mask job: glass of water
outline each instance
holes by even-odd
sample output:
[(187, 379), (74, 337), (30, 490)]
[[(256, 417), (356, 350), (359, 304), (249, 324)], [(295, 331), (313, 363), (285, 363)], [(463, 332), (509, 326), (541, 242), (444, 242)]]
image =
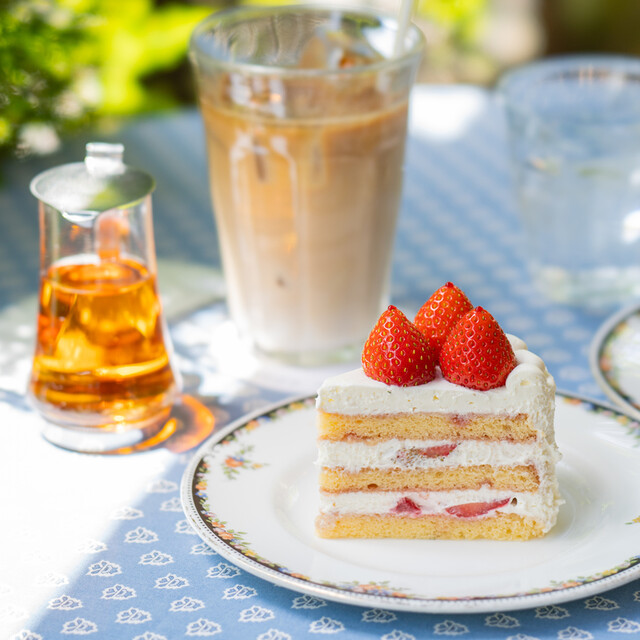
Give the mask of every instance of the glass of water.
[(640, 295), (640, 59), (616, 56), (572, 56), (545, 60), (509, 72), (502, 78), (498, 88), (504, 104), (509, 128), (518, 198), (522, 214), (531, 273), (540, 290), (554, 301), (593, 308), (605, 308)]

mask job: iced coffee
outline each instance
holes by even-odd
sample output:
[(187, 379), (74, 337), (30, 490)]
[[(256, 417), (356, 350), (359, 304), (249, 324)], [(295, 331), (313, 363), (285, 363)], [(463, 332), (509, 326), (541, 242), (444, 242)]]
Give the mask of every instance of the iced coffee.
[(230, 46), (240, 48), (242, 37), (262, 45), (260, 66), (245, 60), (219, 65), (205, 63), (196, 55), (201, 107), (206, 131), (211, 188), (232, 317), (259, 350), (294, 362), (311, 363), (347, 357), (359, 349), (388, 300), (391, 255), (402, 184), (402, 170), (406, 133), (408, 93), (415, 71), (421, 40), (414, 32), (413, 55), (391, 60), (368, 39), (374, 33), (383, 34), (388, 27), (374, 17), (357, 14), (335, 18), (331, 12), (285, 8), (276, 11), (276, 28), (288, 16), (291, 43), (285, 48), (281, 36), (271, 49), (259, 36), (269, 23), (273, 28), (273, 16), (256, 11)]

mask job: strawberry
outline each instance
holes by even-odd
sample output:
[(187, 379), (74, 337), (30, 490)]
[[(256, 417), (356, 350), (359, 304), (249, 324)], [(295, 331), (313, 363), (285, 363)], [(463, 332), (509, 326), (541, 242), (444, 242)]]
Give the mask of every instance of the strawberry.
[(476, 517), (484, 515), (490, 511), (504, 506), (510, 502), (510, 498), (489, 502), (481, 502), (461, 504), (446, 508), (445, 511), (451, 515), (465, 518)]
[(406, 497), (402, 497), (397, 503), (395, 507), (391, 511), (399, 515), (419, 515), (421, 512), (421, 508), (410, 498)]
[(451, 452), (457, 448), (457, 444), (447, 444), (443, 445), (434, 446), (422, 449), (418, 449), (418, 453), (424, 457), (429, 458), (444, 457), (448, 456)]
[(460, 318), (474, 307), (465, 294), (450, 281), (443, 286), (436, 290), (420, 309), (415, 318), (414, 323), (425, 336), (438, 355), (447, 336)]
[(457, 448), (457, 444), (446, 444), (423, 448), (417, 448), (417, 447), (399, 450), (395, 456), (396, 463), (404, 465), (414, 465), (422, 458), (443, 458), (448, 456), (451, 452)]
[(491, 314), (481, 307), (476, 307), (460, 319), (447, 338), (441, 350), (439, 363), (444, 378), (455, 384), (478, 390), (486, 390), (503, 386), (507, 377), (517, 364), (514, 352), (505, 334)]
[(414, 386), (424, 384), (434, 379), (436, 371), (436, 356), (419, 330), (392, 304), (381, 316), (365, 343), (362, 355), (362, 363), (365, 374), (371, 378), (394, 386)]

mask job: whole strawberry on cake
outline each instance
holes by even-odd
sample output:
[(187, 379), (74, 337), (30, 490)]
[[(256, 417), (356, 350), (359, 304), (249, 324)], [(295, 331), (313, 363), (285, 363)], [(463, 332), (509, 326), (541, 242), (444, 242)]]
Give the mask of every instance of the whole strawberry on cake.
[(555, 471), (558, 454), (554, 433), (555, 384), (542, 359), (529, 351), (521, 339), (505, 334), (491, 314), (481, 307), (474, 307), (463, 292), (449, 281), (429, 298), (412, 322), (399, 310), (391, 305), (382, 315), (364, 345), (361, 368), (326, 380), (319, 389), (317, 401), (320, 507), (315, 527), (321, 537), (475, 539), (523, 540), (542, 536), (554, 526), (561, 501)]

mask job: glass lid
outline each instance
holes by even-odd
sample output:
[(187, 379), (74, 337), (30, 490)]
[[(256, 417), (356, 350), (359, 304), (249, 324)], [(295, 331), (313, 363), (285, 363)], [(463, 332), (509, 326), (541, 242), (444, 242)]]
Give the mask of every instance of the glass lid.
[(86, 155), (84, 162), (72, 163), (58, 166), (37, 175), (30, 184), (31, 191), (36, 198), (64, 213), (71, 214), (95, 215), (107, 210), (129, 206), (143, 198), (153, 190), (155, 185), (154, 179), (146, 172), (127, 166), (123, 161), (124, 145), (99, 142), (91, 142), (86, 145)]

